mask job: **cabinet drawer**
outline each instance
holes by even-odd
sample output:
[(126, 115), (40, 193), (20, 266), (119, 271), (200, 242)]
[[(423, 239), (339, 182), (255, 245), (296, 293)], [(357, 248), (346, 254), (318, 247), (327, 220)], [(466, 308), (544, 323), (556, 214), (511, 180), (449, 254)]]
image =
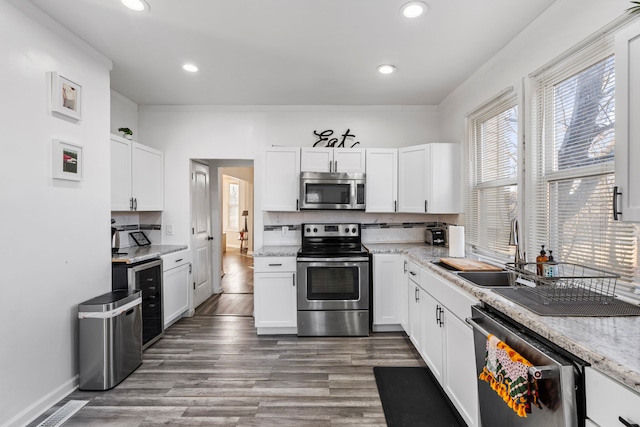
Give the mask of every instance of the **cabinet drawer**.
[(191, 262), (191, 250), (182, 250), (184, 251), (175, 252), (168, 254), (162, 256), (163, 266), (163, 272), (171, 269), (182, 265)]
[(254, 272), (296, 272), (296, 257), (254, 257)]
[(620, 416), (630, 424), (640, 424), (640, 395), (622, 384), (592, 368), (588, 367), (585, 370), (585, 382), (587, 406), (587, 417), (602, 427), (607, 426), (618, 426), (622, 427), (624, 424), (618, 420)]

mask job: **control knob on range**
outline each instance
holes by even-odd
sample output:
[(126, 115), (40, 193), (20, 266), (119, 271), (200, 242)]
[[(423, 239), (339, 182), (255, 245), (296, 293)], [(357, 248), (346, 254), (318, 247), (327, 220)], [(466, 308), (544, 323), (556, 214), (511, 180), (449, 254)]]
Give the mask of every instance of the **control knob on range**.
[(345, 228), (345, 233), (348, 233), (349, 232), (349, 228)]
[(318, 231), (318, 230), (319, 229), (315, 228), (313, 229), (314, 233)]
[(312, 230), (308, 227), (306, 229), (307, 234), (308, 233)]
[(353, 232), (355, 234), (357, 230), (355, 229), (357, 228), (353, 228), (352, 230), (352, 234)]

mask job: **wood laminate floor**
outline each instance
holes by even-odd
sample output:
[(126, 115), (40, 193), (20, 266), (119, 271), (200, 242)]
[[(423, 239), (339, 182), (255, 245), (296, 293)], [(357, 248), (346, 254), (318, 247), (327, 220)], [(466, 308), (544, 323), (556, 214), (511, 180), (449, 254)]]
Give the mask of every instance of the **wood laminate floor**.
[(222, 293), (214, 295), (201, 304), (196, 310), (196, 315), (204, 316), (232, 315), (253, 317), (254, 306), (253, 291), (253, 256), (242, 254), (237, 250), (230, 249), (225, 252), (223, 259), (223, 263), (225, 274), (221, 280)]
[(373, 372), (373, 366), (425, 366), (404, 333), (374, 333), (369, 337), (333, 337), (256, 336), (253, 318), (229, 316), (197, 316), (182, 319), (167, 330), (164, 337), (144, 352), (143, 364), (131, 375), (112, 390), (97, 392), (75, 391), (31, 425), (36, 425), (69, 399), (89, 400), (88, 404), (70, 419), (64, 426), (151, 426), (164, 425), (187, 426), (342, 426), (347, 425), (370, 426), (386, 426)]

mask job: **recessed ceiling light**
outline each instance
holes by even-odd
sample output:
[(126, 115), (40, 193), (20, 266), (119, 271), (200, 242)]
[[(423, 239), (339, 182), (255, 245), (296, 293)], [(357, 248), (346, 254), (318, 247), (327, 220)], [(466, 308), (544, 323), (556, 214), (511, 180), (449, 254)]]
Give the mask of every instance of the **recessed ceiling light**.
[(143, 0), (121, 0), (121, 3), (126, 7), (134, 11), (140, 11), (149, 10), (149, 5)]
[(392, 65), (387, 64), (383, 64), (378, 66), (377, 69), (381, 74), (390, 74), (394, 72), (395, 71), (395, 67)]
[(198, 71), (198, 67), (192, 64), (184, 64), (183, 67), (184, 70), (190, 72), (194, 73)]
[(427, 5), (423, 3), (418, 1), (413, 1), (415, 2), (410, 2), (405, 4), (401, 7), (401, 11), (404, 17), (409, 18), (416, 18), (424, 14), (428, 10)]

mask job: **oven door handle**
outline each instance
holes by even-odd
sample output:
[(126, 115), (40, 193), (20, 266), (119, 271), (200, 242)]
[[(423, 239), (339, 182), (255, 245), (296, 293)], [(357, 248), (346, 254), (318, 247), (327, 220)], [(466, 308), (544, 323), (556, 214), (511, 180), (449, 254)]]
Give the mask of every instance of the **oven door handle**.
[[(558, 378), (558, 370), (556, 366), (550, 365), (543, 365), (541, 366), (531, 366), (529, 369), (529, 374), (537, 380), (552, 378)], [(487, 337), (492, 334), (476, 322), (471, 318), (467, 318), (464, 320), (476, 330), (486, 337)]]

